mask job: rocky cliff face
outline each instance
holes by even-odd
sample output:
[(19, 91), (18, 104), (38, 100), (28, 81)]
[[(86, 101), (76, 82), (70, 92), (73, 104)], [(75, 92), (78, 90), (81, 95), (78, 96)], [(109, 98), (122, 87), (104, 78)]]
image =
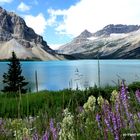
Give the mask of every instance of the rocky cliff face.
[(93, 36), (109, 36), (109, 35), (114, 33), (114, 34), (129, 33), (134, 31), (138, 31), (136, 30), (140, 29), (140, 26), (136, 25), (124, 25), (120, 24), (114, 25), (115, 24), (111, 24), (104, 27), (104, 28), (94, 33), (93, 32)]
[(65, 54), (69, 54), (77, 58), (82, 59), (90, 59), (97, 58), (99, 55), (99, 58), (109, 59), (124, 58), (129, 58), (133, 59), (136, 58), (140, 58), (140, 26), (134, 25), (124, 25), (118, 24), (120, 25), (109, 25), (100, 30), (95, 33), (90, 33), (90, 35), (89, 36), (85, 36), (85, 35), (79, 39), (80, 35), (77, 37), (73, 39), (73, 41), (67, 44), (60, 47), (59, 50), (60, 52)]
[(12, 12), (8, 12), (4, 9), (1, 6), (0, 9), (0, 59), (9, 59), (7, 58), (11, 57), (11, 52), (14, 51), (15, 51), (18, 57), (22, 59), (26, 59), (26, 58), (30, 59), (49, 60), (57, 59), (61, 59), (61, 57), (54, 52), (54, 51), (50, 49), (46, 42), (44, 41), (42, 36), (36, 34), (33, 29), (28, 27), (23, 19)]
[(76, 50), (80, 50), (79, 51), (83, 48), (81, 47), (87, 44), (86, 43), (90, 40), (87, 39), (92, 36), (92, 32), (91, 34), (88, 30), (84, 30), (81, 34), (72, 40), (71, 42), (64, 45), (59, 48), (58, 52), (66, 54), (70, 54), (69, 53), (71, 54), (75, 52)]

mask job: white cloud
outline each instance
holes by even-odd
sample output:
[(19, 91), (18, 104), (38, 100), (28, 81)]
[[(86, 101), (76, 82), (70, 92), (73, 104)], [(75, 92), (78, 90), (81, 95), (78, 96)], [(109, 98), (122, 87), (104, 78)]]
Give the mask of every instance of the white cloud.
[[(47, 12), (51, 15), (49, 20), (53, 19), (53, 23), (57, 23), (56, 31), (60, 33), (68, 34), (76, 36), (86, 29), (92, 32), (94, 32), (100, 29), (109, 24), (140, 24), (140, 12), (139, 8), (140, 4), (140, 0), (80, 0), (79, 2), (69, 8), (65, 10), (59, 10), (61, 9), (55, 10), (51, 9)], [(63, 21), (57, 21), (57, 16), (63, 16)]]
[(24, 16), (25, 21), (27, 25), (28, 26), (34, 29), (37, 34), (41, 35), (45, 32), (47, 24), (47, 22), (43, 14), (41, 13), (36, 16), (28, 15)]
[(17, 8), (18, 10), (22, 12), (29, 11), (31, 7), (22, 2), (21, 2)]
[(57, 16), (60, 16), (65, 14), (63, 13), (67, 11), (65, 10), (56, 10), (56, 11), (51, 8), (52, 9), (48, 9), (48, 13), (50, 17), (49, 18), (47, 21), (47, 23), (49, 26), (53, 26), (54, 24), (57, 25), (56, 18), (57, 20)]
[(14, 0), (0, 0), (0, 3), (10, 3)]

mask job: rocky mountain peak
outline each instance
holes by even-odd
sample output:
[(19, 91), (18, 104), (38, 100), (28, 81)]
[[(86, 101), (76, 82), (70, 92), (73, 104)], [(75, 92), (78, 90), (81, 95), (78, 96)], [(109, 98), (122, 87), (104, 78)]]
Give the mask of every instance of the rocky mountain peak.
[(82, 42), (84, 42), (88, 40), (87, 38), (91, 37), (92, 36), (92, 32), (91, 34), (88, 30), (84, 30), (80, 35), (73, 39), (73, 43), (77, 43), (78, 44)]
[(42, 60), (56, 60), (65, 59), (66, 56), (57, 54), (52, 49), (51, 50), (47, 44), (47, 42), (43, 40), (43, 37), (35, 33), (33, 29), (27, 26), (24, 20), (24, 19), (17, 15), (13, 12), (9, 12), (4, 9), (1, 6), (0, 9), (0, 60), (7, 59), (9, 59), (11, 56), (12, 51), (14, 51), (16, 53), (17, 57), (21, 59)]
[(125, 33), (129, 33), (137, 30), (140, 29), (140, 26), (136, 25), (127, 25), (119, 24), (113, 25), (115, 24), (110, 24), (106, 26), (102, 29), (98, 31), (93, 34), (95, 36), (109, 36), (109, 35), (114, 33), (115, 34)]
[[(32, 28), (28, 27), (25, 22), (24, 19), (18, 16), (14, 13), (12, 12), (8, 12), (4, 9), (1, 6), (0, 9), (0, 41), (8, 41), (14, 38), (18, 40), (21, 43), (23, 43), (23, 41), (25, 46), (26, 44), (25, 42), (32, 42), (34, 43), (43, 45), (45, 49), (49, 49), (50, 50), (49, 46), (47, 44), (40, 35), (37, 35)], [(25, 39), (26, 41), (24, 42)]]
[(92, 36), (92, 33), (90, 32), (86, 29), (77, 37), (80, 38), (88, 38)]
[[(111, 24), (104, 27), (104, 28), (92, 34), (86, 30), (79, 35), (79, 36), (75, 38), (69, 43), (60, 47), (59, 50), (64, 54), (69, 54), (79, 59), (97, 59), (97, 57), (104, 59), (128, 58), (140, 58), (140, 30), (140, 26), (136, 25), (124, 25), (120, 24), (114, 25), (115, 24)], [(90, 39), (88, 38), (91, 37)]]

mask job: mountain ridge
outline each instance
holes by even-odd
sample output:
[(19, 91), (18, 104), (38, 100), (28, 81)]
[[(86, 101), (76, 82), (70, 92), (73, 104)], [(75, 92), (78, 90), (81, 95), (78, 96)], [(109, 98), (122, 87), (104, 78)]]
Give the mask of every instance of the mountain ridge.
[(93, 36), (108, 36), (113, 33), (118, 33), (116, 34), (121, 33), (129, 33), (134, 31), (138, 31), (136, 30), (140, 29), (140, 26), (138, 25), (127, 25), (119, 24), (113, 25), (115, 24), (110, 24), (106, 26), (102, 29), (97, 31), (98, 32), (93, 33)]
[(139, 47), (140, 49), (140, 26), (136, 25), (125, 25), (119, 24), (115, 25), (111, 24), (104, 27), (104, 28), (94, 33), (91, 33), (88, 31), (91, 35), (92, 34), (89, 38), (89, 36), (80, 37), (81, 34), (70, 42), (62, 46), (60, 46), (59, 51), (64, 54), (68, 54), (73, 56), (77, 58), (78, 59), (97, 59), (98, 57), (104, 59), (121, 59), (126, 58), (124, 59), (135, 58), (140, 58)]
[(35, 33), (33, 29), (27, 26), (23, 18), (22, 18), (13, 12), (9, 12), (4, 9), (1, 6), (0, 8), (0, 60), (7, 59), (9, 59), (11, 56), (12, 51), (14, 51), (19, 59), (28, 59), (47, 60), (61, 60), (66, 58), (64, 57), (66, 56), (57, 54), (56, 52), (49, 47), (46, 41), (44, 41), (43, 37)]

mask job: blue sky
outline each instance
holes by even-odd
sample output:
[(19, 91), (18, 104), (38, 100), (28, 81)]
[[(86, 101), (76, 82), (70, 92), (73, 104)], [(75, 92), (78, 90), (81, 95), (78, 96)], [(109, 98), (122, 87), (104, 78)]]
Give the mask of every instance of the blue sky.
[(0, 5), (4, 8), (9, 11), (13, 11), (19, 15), (24, 18), (28, 26), (32, 27), (35, 31), (37, 33), (43, 36), (44, 38), (50, 46), (50, 47), (55, 48), (63, 44), (70, 42), (72, 38), (78, 35), (84, 30), (86, 29), (90, 31), (90, 32), (94, 32), (102, 28), (108, 24), (135, 24), (139, 25), (140, 23), (140, 0), (0, 0)]

